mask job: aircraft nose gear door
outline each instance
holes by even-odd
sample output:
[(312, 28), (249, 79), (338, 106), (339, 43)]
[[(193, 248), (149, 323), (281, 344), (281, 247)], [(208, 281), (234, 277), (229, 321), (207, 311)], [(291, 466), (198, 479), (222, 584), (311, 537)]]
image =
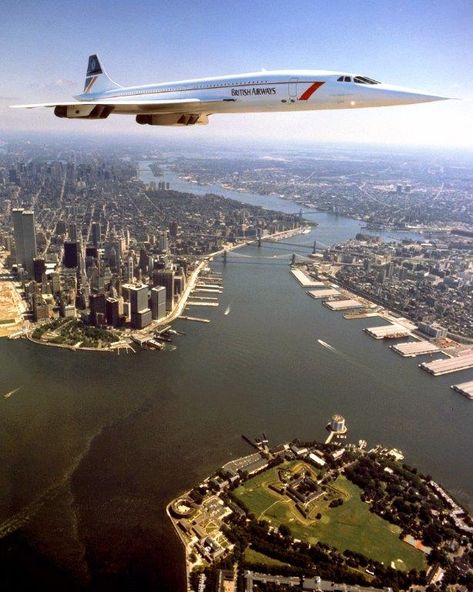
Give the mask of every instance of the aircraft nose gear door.
[(297, 87), (298, 79), (296, 78), (291, 78), (289, 82), (288, 95), (288, 103), (292, 103), (296, 102), (297, 98)]

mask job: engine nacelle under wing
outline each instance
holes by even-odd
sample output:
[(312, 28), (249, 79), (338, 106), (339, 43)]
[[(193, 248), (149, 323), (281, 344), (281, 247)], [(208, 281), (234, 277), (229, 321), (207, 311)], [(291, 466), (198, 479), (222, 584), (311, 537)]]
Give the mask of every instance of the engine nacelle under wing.
[(148, 114), (141, 114), (136, 116), (136, 122), (141, 125), (172, 126), (183, 126), (199, 124), (204, 125), (208, 125), (208, 116), (204, 114), (186, 114), (173, 113), (169, 114), (156, 114), (152, 115)]
[(54, 113), (57, 117), (64, 118), (93, 119), (104, 119), (108, 117), (113, 110), (113, 106), (109, 105), (59, 105), (54, 108)]

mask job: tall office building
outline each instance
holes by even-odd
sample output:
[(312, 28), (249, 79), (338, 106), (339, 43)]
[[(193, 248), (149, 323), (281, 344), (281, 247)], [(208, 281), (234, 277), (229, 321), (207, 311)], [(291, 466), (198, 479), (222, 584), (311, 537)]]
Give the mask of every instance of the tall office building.
[(163, 286), (159, 286), (151, 289), (151, 302), (152, 320), (158, 320), (166, 316), (166, 288)]
[(129, 291), (129, 298), (131, 317), (131, 323), (134, 328), (142, 329), (151, 323), (152, 317), (152, 313), (148, 305), (148, 286), (144, 285), (140, 286), (131, 285), (128, 287)]
[(171, 221), (169, 224), (169, 232), (171, 236), (171, 237), (175, 238), (177, 236), (178, 230), (178, 225), (177, 221)]
[(175, 293), (180, 295), (185, 289), (185, 276), (184, 274), (178, 275), (176, 274), (174, 278), (174, 287)]
[(169, 249), (169, 244), (167, 231), (164, 231), (159, 234), (159, 250), (164, 253), (167, 253)]
[(100, 245), (101, 239), (101, 227), (99, 222), (93, 222), (92, 225), (92, 241), (93, 245), (97, 247)]
[(102, 326), (105, 324), (106, 314), (106, 298), (105, 294), (91, 294), (89, 298), (90, 314), (90, 322), (95, 326)]
[(174, 277), (175, 273), (174, 270), (165, 269), (157, 271), (153, 275), (153, 280), (156, 286), (164, 286), (166, 289), (166, 305), (168, 310), (171, 310), (174, 304)]
[(30, 275), (31, 277), (33, 274), (33, 261), (37, 254), (37, 249), (35, 225), (34, 215), (34, 211), (25, 211), (22, 216), (23, 226), (24, 247), (25, 263), (25, 267)]
[(12, 211), (16, 252), (16, 263), (20, 265), (33, 277), (33, 259), (37, 256), (36, 238), (34, 218), (34, 212), (17, 208)]
[(15, 247), (16, 257), (16, 261), (18, 265), (23, 265), (24, 257), (23, 232), (22, 219), (23, 209), (12, 209), (12, 215), (14, 230)]
[(80, 258), (80, 244), (76, 241), (64, 241), (64, 255), (63, 262), (65, 267), (70, 268), (74, 268), (79, 266)]
[(112, 327), (117, 327), (120, 321), (119, 300), (116, 298), (112, 298), (110, 297), (106, 299), (106, 320), (107, 324), (114, 326)]
[(34, 279), (37, 283), (41, 283), (43, 278), (43, 274), (47, 273), (46, 272), (46, 265), (44, 257), (36, 257), (33, 261), (33, 273)]
[(126, 278), (125, 278), (127, 283), (132, 283), (134, 280), (134, 264), (133, 259), (130, 255), (127, 262), (126, 274)]
[(77, 241), (77, 226), (75, 222), (73, 222), (69, 224), (68, 229), (68, 237), (70, 241)]

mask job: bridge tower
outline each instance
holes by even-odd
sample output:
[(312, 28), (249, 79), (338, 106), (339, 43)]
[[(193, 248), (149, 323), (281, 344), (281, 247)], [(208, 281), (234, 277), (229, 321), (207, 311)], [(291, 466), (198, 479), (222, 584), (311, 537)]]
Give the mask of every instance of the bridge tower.
[(315, 254), (316, 252), (316, 240), (314, 240), (312, 254)]

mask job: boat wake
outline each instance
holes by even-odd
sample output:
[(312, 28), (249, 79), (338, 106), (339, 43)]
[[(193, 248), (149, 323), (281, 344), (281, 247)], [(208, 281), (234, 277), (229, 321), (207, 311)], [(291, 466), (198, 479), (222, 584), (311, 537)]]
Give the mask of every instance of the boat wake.
[(383, 382), (383, 388), (391, 389), (391, 387), (385, 383), (374, 369), (367, 364), (363, 363), (358, 360), (352, 355), (348, 355), (324, 341), (320, 339), (317, 339), (317, 342), (323, 347), (336, 355), (341, 358), (347, 363), (359, 369), (363, 372), (371, 376), (373, 380)]
[(317, 339), (317, 342), (323, 347), (335, 353), (337, 353), (337, 349), (326, 342), (320, 339)]
[(231, 307), (229, 304), (224, 312), (224, 315), (227, 316), (231, 311)]
[(22, 387), (21, 386), (14, 389), (5, 394), (4, 395), (4, 399), (8, 399), (9, 398), (14, 394), (19, 391)]

